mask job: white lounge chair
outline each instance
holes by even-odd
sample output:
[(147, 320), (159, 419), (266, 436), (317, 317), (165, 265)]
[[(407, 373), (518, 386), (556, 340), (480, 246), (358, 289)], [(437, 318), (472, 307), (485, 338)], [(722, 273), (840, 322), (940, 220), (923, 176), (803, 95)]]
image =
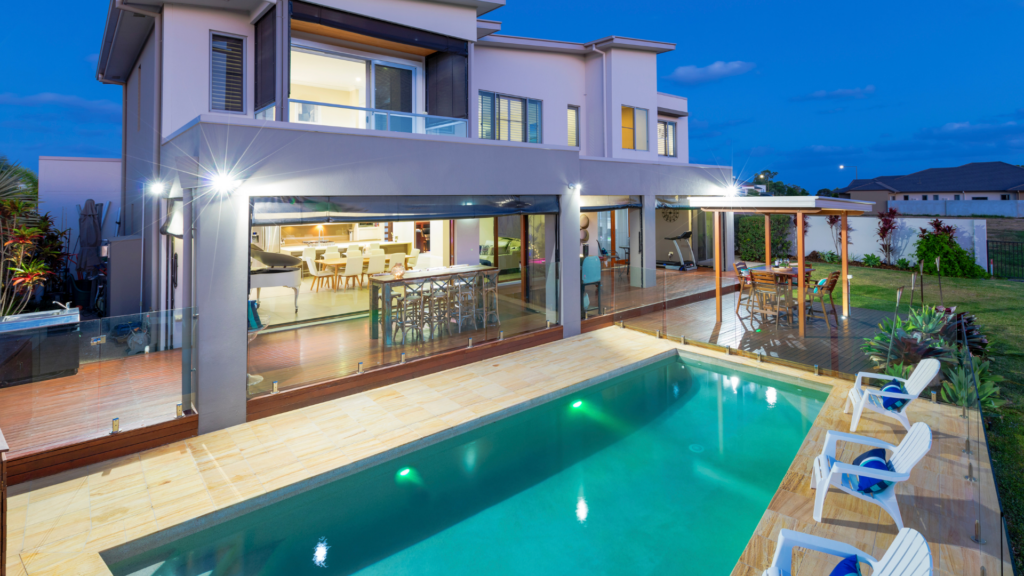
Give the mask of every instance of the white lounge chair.
[[(825, 505), (825, 496), (831, 486), (867, 502), (872, 502), (882, 507), (896, 523), (896, 528), (903, 528), (903, 518), (900, 514), (900, 508), (896, 500), (896, 484), (910, 478), (910, 472), (932, 447), (932, 429), (922, 421), (914, 424), (899, 446), (866, 436), (829, 431), (825, 435), (825, 446), (818, 457), (814, 459), (814, 472), (811, 478), (811, 489), (816, 490), (814, 497), (814, 520), (821, 522), (822, 511)], [(839, 440), (876, 448), (883, 448), (893, 453), (888, 459), (894, 470), (877, 470), (836, 461), (836, 444)], [(857, 490), (857, 477), (861, 475), (893, 483), (882, 491), (869, 494)]]
[[(940, 364), (938, 360), (929, 358), (921, 361), (907, 379), (865, 372), (858, 373), (854, 386), (848, 394), (848, 398), (844, 408), (844, 413), (849, 413), (852, 404), (853, 410), (850, 431), (855, 433), (864, 408), (867, 408), (879, 414), (891, 417), (901, 422), (908, 431), (911, 427), (909, 421), (905, 413), (912, 400), (916, 399), (932, 381), (939, 372)], [(892, 392), (884, 392), (878, 389), (862, 387), (862, 382), (866, 379), (875, 379), (889, 381), (894, 379), (904, 384), (908, 394)], [(903, 399), (907, 401), (901, 408), (884, 408), (883, 403), (884, 398)]]
[(880, 561), (848, 544), (816, 536), (787, 529), (781, 529), (771, 566), (761, 576), (792, 576), (792, 551), (795, 546), (843, 558), (855, 555), (861, 563), (868, 564), (872, 569), (872, 576), (929, 576), (933, 574), (932, 560), (928, 543), (920, 533), (913, 529), (902, 528)]

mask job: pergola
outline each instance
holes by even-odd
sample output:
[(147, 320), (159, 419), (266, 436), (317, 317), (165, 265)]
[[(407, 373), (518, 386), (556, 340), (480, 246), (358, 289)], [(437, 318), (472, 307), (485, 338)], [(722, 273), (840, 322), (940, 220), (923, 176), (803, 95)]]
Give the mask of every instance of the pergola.
[[(804, 227), (802, 215), (806, 214), (822, 216), (841, 215), (841, 243), (842, 281), (846, 282), (848, 275), (848, 216), (858, 216), (871, 209), (874, 202), (827, 197), (807, 196), (759, 197), (689, 197), (689, 206), (713, 213), (715, 242), (714, 250), (716, 307), (716, 321), (722, 322), (722, 277), (724, 262), (722, 251), (722, 213), (744, 213), (763, 214), (765, 225), (765, 265), (771, 266), (771, 246), (770, 215), (775, 214), (796, 214), (797, 261), (799, 270), (803, 271), (805, 262)], [(805, 337), (805, 274), (798, 273), (798, 291), (801, 296), (798, 300), (799, 336)], [(843, 316), (849, 316), (850, 310), (849, 290), (844, 288), (842, 302)]]

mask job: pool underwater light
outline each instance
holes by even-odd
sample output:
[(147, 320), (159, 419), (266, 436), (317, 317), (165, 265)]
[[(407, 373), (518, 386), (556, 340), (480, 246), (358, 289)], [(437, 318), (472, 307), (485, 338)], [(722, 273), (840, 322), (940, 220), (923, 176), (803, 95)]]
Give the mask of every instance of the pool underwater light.
[(399, 473), (400, 476), (406, 476), (410, 473), (410, 469), (408, 468), (404, 468), (406, 469), (402, 469)]
[(577, 401), (572, 404), (573, 409), (574, 408), (580, 408), (582, 405), (582, 401), (580, 400)]

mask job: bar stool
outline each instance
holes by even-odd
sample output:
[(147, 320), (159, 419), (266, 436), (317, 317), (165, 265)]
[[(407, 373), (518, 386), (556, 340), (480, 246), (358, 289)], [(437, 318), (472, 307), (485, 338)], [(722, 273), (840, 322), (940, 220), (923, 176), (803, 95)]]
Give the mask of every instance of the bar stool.
[(450, 307), (449, 315), (455, 322), (461, 333), (463, 324), (467, 319), (472, 321), (474, 329), (478, 329), (477, 318), (477, 297), (476, 280), (477, 276), (474, 272), (465, 274), (457, 274), (452, 276), (451, 294), (449, 303)]
[(480, 279), (482, 302), (481, 307), (478, 312), (482, 316), (486, 313), (487, 318), (483, 318), (483, 323), (485, 328), (490, 321), (491, 316), (495, 317), (494, 323), (500, 326), (501, 323), (498, 311), (498, 284), (497, 280), (498, 274), (496, 270), (494, 273), (483, 273), (479, 275)]
[(404, 294), (393, 296), (394, 324), (393, 340), (397, 340), (397, 334), (401, 332), (401, 343), (405, 345), (407, 333), (412, 332), (423, 340), (423, 306), (424, 300), (419, 289), (406, 282), (402, 284)]

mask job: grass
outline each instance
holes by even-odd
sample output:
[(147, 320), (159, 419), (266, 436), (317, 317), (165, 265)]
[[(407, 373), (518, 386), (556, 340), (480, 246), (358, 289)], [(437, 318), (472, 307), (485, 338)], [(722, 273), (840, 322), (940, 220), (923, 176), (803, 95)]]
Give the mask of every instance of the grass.
[[(993, 362), (993, 371), (1007, 379), (1001, 386), (1002, 397), (1010, 402), (995, 415), (988, 433), (988, 439), (1002, 507), (1005, 516), (1014, 563), (1018, 571), (1024, 570), (1024, 459), (1024, 332), (1024, 283), (1002, 280), (982, 280), (943, 278), (941, 282), (943, 303), (975, 315), (989, 341), (989, 353)], [(901, 317), (909, 311), (910, 272), (850, 267), (852, 277), (851, 306), (894, 312), (897, 287), (905, 287), (900, 309)], [(939, 282), (936, 276), (925, 276), (925, 304), (940, 304)], [(839, 269), (838, 265), (814, 264), (814, 279), (819, 278)], [(915, 292), (915, 307), (920, 306), (920, 285)], [(835, 302), (841, 302), (841, 286), (837, 291)]]

